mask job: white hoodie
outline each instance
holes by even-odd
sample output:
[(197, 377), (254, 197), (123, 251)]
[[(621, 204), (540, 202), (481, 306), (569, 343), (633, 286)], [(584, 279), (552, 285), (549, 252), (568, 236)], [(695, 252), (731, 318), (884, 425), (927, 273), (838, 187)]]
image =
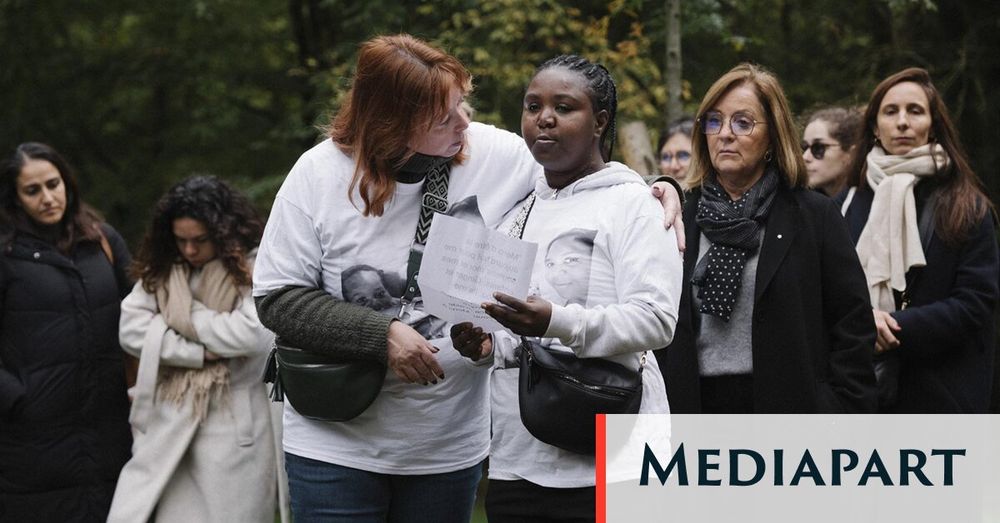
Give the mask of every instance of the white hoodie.
[[(530, 289), (553, 304), (552, 316), (542, 344), (573, 351), (578, 357), (601, 357), (638, 369), (643, 351), (668, 346), (676, 326), (683, 268), (674, 232), (665, 230), (663, 210), (638, 174), (618, 162), (609, 162), (607, 167), (557, 191), (550, 188), (542, 177), (536, 184), (536, 201), (525, 226), (523, 240), (539, 243)], [(571, 453), (535, 440), (524, 427), (519, 416), (517, 393), (518, 373), (514, 350), (520, 338), (504, 333), (496, 335), (495, 365), (491, 378), (493, 430), (490, 459), (490, 478), (504, 480), (524, 479), (546, 487), (567, 488), (594, 486), (594, 458)], [(643, 397), (640, 413), (667, 413), (669, 409), (662, 377), (650, 351), (643, 368)], [(517, 206), (504, 220), (499, 230), (508, 232), (521, 206)]]

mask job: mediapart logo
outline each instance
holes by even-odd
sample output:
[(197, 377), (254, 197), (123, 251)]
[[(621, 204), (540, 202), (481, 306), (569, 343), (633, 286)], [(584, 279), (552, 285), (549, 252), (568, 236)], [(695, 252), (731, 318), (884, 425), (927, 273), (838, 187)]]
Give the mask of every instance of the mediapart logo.
[[(955, 485), (956, 460), (966, 457), (967, 448), (931, 449), (900, 448), (893, 451), (898, 459), (898, 467), (887, 466), (879, 449), (858, 450), (846, 448), (835, 448), (813, 451), (808, 448), (800, 451), (776, 448), (763, 451), (746, 448), (700, 448), (688, 451), (683, 443), (679, 444), (664, 467), (647, 442), (643, 454), (639, 485), (649, 487), (651, 471), (661, 486), (696, 486), (709, 487), (725, 485), (743, 487), (758, 485), (797, 487), (801, 485), (828, 486), (856, 485), (907, 486), (913, 485), (950, 487)], [(694, 467), (694, 474), (690, 473), (689, 462)], [(931, 477), (941, 479), (938, 483), (932, 482)]]
[(597, 457), (598, 523), (678, 521), (689, 523), (736, 521), (743, 523), (876, 523), (903, 521), (910, 523), (1000, 523), (1000, 416), (966, 415), (698, 415), (678, 414), (671, 415), (607, 416), (605, 445)]

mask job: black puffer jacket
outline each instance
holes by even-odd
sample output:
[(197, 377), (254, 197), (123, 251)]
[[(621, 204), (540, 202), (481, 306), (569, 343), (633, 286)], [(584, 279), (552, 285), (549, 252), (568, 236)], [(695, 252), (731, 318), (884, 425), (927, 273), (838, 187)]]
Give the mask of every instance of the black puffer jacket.
[(130, 289), (124, 271), (131, 259), (123, 240), (111, 227), (102, 226), (114, 253), (114, 268), (97, 242), (81, 242), (67, 258), (49, 243), (21, 231), (0, 252), (0, 448), (0, 521), (105, 521), (119, 472), (130, 456), (131, 441), (122, 352), (117, 338), (121, 299)]

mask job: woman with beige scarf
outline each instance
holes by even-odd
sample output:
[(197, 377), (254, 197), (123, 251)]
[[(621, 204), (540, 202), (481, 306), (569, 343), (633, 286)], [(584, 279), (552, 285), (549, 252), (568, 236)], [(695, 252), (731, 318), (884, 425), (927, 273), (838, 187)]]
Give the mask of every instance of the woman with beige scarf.
[(993, 314), (998, 298), (998, 277), (1000, 270), (994, 224), (995, 211), (971, 167), (944, 104), (927, 71), (911, 67), (887, 77), (875, 89), (865, 112), (861, 152), (853, 168), (857, 189), (842, 206), (866, 274), (878, 335), (875, 349), (881, 411), (917, 413), (930, 412), (987, 412), (989, 405), (995, 347)]
[(157, 204), (152, 225), (142, 244), (133, 269), (138, 283), (123, 303), (119, 334), (123, 349), (141, 358), (130, 418), (134, 436), (133, 457), (122, 470), (108, 521), (140, 521), (273, 521), (283, 475), (276, 448), (278, 424), (271, 422), (270, 405), (260, 375), (273, 335), (259, 323), (250, 291), (252, 264), (263, 225), (246, 198), (216, 178), (195, 177), (175, 185)]

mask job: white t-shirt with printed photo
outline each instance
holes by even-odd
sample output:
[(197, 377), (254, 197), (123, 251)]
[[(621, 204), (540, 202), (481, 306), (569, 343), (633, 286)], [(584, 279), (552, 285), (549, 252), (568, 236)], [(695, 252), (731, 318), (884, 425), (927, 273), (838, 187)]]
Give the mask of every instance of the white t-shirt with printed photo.
[[(265, 231), (254, 272), (254, 296), (260, 296), (289, 285), (321, 288), (338, 299), (362, 305), (397, 316), (410, 248), (418, 219), (422, 184), (397, 184), (395, 193), (381, 217), (364, 217), (359, 209), (362, 202), (356, 189), (352, 203), (347, 194), (356, 164), (328, 139), (303, 154), (286, 178), (277, 196)], [(430, 386), (404, 383), (389, 369), (382, 391), (372, 405), (358, 417), (346, 422), (324, 422), (303, 418), (286, 402), (283, 437), (284, 450), (295, 455), (368, 471), (391, 474), (435, 474), (466, 468), (486, 458), (489, 445), (488, 365), (475, 365), (452, 348), (445, 322), (417, 311), (410, 323), (440, 350), (435, 356), (446, 378)], [(451, 207), (463, 216), (481, 219), (484, 224), (494, 228), (507, 212), (530, 191), (541, 171), (519, 136), (485, 125), (472, 123), (467, 132), (467, 161), (451, 169), (448, 198)]]

